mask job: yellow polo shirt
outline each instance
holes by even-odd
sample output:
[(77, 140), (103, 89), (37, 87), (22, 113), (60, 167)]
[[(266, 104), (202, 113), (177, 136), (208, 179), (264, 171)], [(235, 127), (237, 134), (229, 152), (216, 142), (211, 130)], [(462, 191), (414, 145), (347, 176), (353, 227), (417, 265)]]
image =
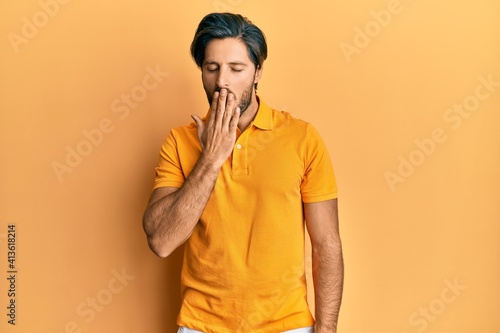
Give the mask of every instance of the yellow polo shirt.
[[(273, 110), (260, 100), (259, 110), (254, 120), (244, 132), (238, 132), (233, 152), (223, 166), (207, 204), (191, 236), (186, 242), (181, 279), (182, 291), (182, 303), (177, 324), (207, 333), (263, 332), (274, 333), (313, 325), (314, 321), (306, 300), (306, 284), (304, 268), (304, 234), (303, 203), (318, 202), (336, 198), (337, 189), (333, 170), (327, 150), (317, 131), (308, 123), (294, 118), (289, 113)], [(195, 125), (173, 128), (162, 146), (154, 187), (180, 187), (198, 160), (201, 150)]]

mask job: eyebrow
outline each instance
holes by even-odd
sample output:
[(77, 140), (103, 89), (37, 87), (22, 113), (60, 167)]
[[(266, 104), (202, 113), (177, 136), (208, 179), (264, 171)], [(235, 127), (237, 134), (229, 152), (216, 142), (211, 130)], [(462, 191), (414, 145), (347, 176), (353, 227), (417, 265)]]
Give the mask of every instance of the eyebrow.
[[(233, 62), (229, 62), (230, 66), (231, 65), (248, 66), (249, 65), (243, 62), (235, 61)], [(214, 61), (208, 61), (203, 65), (218, 65), (220, 64)]]

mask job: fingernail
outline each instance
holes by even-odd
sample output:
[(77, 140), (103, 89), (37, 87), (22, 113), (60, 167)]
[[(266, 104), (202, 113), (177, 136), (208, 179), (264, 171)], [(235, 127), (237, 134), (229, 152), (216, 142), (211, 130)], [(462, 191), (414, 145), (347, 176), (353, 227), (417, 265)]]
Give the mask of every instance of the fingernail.
[(224, 96), (226, 95), (226, 90), (224, 89), (223, 88), (220, 92), (221, 95)]

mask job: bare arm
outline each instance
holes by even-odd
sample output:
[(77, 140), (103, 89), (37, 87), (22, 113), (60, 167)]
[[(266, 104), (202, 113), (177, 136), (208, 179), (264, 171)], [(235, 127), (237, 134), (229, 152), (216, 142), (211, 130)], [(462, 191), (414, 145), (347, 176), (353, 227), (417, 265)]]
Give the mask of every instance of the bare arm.
[(164, 258), (170, 254), (190, 236), (195, 226), (198, 221), (212, 191), (219, 171), (212, 165), (204, 161), (200, 158), (181, 188), (165, 187), (155, 189), (152, 194), (151, 198), (143, 218), (143, 224), (151, 250), (157, 255)]
[(315, 294), (315, 316), (316, 322), (315, 329), (315, 333), (336, 333), (338, 317), (341, 303), (343, 287), (343, 274), (344, 276), (342, 249), (339, 232), (338, 221), (337, 199), (321, 202), (304, 204), (304, 212), (308, 231), (311, 238), (312, 253), (313, 278)]
[(236, 130), (240, 113), (234, 102), (234, 96), (223, 89), (220, 93), (215, 92), (211, 108), (211, 112), (206, 127), (199, 117), (193, 116), (197, 126), (198, 135), (202, 148), (202, 152), (199, 159), (191, 172), (179, 189), (171, 187), (157, 188), (153, 192), (143, 217), (143, 226), (146, 233), (149, 245), (153, 252), (161, 257), (166, 257), (171, 253), (190, 236), (204, 209), (216, 182), (220, 169), (231, 153), (236, 139)]

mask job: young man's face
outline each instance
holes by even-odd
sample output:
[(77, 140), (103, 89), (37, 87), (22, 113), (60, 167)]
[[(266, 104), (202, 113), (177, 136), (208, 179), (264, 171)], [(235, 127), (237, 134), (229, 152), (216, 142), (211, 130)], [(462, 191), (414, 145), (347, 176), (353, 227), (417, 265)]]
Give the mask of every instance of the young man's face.
[(209, 102), (211, 105), (214, 92), (224, 88), (228, 90), (228, 93), (233, 93), (237, 104), (240, 108), (242, 114), (255, 99), (254, 84), (261, 78), (262, 68), (256, 69), (254, 64), (249, 57), (247, 47), (240, 39), (232, 38), (225, 38), (223, 39), (214, 39), (209, 42), (205, 49), (204, 60), (202, 66), (202, 77), (203, 85)]

